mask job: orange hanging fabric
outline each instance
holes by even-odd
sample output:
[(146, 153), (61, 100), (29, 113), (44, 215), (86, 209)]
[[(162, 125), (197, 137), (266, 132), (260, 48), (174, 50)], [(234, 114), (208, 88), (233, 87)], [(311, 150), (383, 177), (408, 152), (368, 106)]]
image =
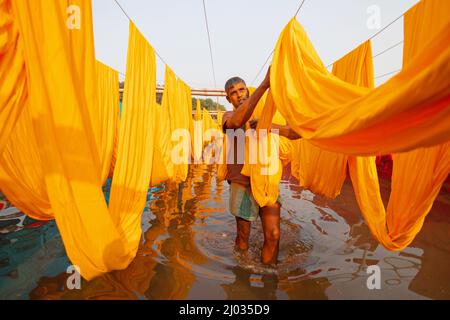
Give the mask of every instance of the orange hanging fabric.
[[(66, 23), (68, 5), (59, 1), (15, 1), (13, 5), (15, 21), (19, 24), (20, 40), (23, 46), (28, 78), (30, 116), (38, 145), (48, 197), (69, 258), (73, 264), (78, 265), (83, 276), (90, 279), (102, 273), (116, 268), (125, 267), (129, 262), (127, 249), (120, 245), (122, 241), (106, 205), (102, 191), (100, 179), (101, 173), (97, 147), (88, 109), (95, 106), (95, 99), (88, 101), (85, 86), (95, 87), (94, 48), (90, 0), (71, 1), (76, 13), (70, 29)], [(82, 66), (92, 66), (90, 70)], [(82, 46), (73, 45), (84, 42)]]
[(118, 72), (96, 60), (97, 97), (97, 108), (99, 120), (97, 128), (99, 139), (99, 153), (102, 169), (101, 180), (103, 185), (110, 172), (115, 143), (117, 142), (119, 113), (119, 91)]
[[(347, 168), (348, 156), (344, 154), (330, 151), (324, 150), (314, 145), (308, 140), (302, 139), (293, 142), (292, 173), (299, 181), (301, 186), (309, 189), (315, 193), (331, 198), (335, 198), (339, 195), (347, 174)], [(361, 87), (374, 88), (374, 79), (372, 53), (370, 41), (366, 41), (348, 54), (333, 64), (333, 74), (346, 82)]]
[[(393, 155), (393, 169), (391, 191), (387, 212), (385, 211), (379, 190), (378, 176), (373, 158), (350, 157), (349, 164), (351, 176), (357, 200), (370, 229), (376, 238), (387, 248), (391, 250), (401, 250), (410, 244), (422, 227), (424, 220), (450, 171), (450, 141), (443, 144), (428, 148), (422, 148), (412, 151)], [(405, 14), (404, 66), (408, 66), (416, 55), (427, 46), (427, 40), (440, 30), (445, 20), (441, 6), (442, 2), (434, 0), (428, 0), (419, 3)]]
[[(152, 127), (151, 121), (156, 84), (154, 51), (134, 27), (130, 25), (127, 86), (125, 90), (125, 106), (120, 127), (121, 135), (117, 162), (110, 199), (111, 206), (108, 211), (101, 186), (101, 166), (98, 147), (100, 141), (93, 128), (101, 120), (96, 109), (96, 87), (91, 5), (89, 0), (72, 1), (70, 7), (58, 1), (13, 2), (14, 16), (19, 26), (21, 43), (24, 49), (30, 103), (29, 109), (42, 166), (42, 172), (49, 201), (66, 249), (67, 254), (72, 263), (80, 267), (81, 274), (88, 280), (105, 272), (127, 267), (135, 255), (140, 239), (141, 216), (144, 206), (150, 177), (151, 161), (153, 156)], [(65, 21), (69, 11), (73, 14)]]
[(246, 138), (245, 163), (241, 173), (250, 177), (251, 190), (254, 197), (259, 206), (262, 207), (275, 204), (279, 195), (279, 185), (283, 170), (283, 166), (286, 165), (291, 157), (291, 142), (286, 138), (270, 132), (272, 124), (285, 125), (285, 120), (277, 112), (270, 89), (264, 100), (259, 101), (265, 105), (262, 107), (256, 106), (255, 111), (260, 110), (261, 114), (254, 114), (253, 117), (258, 120), (257, 128), (255, 133)]
[(35, 219), (42, 220), (52, 220), (54, 217), (48, 197), (42, 167), (42, 163), (39, 151), (40, 146), (38, 144), (35, 137), (29, 108), (25, 107), (20, 116), (11, 134), (8, 142), (3, 152), (0, 156), (0, 189), (10, 202), (22, 212)]
[[(450, 37), (450, 26), (447, 15), (445, 26), (433, 34), (426, 46), (403, 71), (376, 89), (367, 89), (348, 84), (329, 73), (315, 51), (304, 30), (295, 19), (291, 20), (281, 34), (275, 50), (271, 72), (271, 88), (276, 105), (291, 127), (303, 137), (322, 149), (354, 155), (374, 155), (405, 151), (420, 147), (432, 146), (447, 141), (450, 133), (450, 46), (447, 41)], [(440, 9), (439, 15), (445, 15), (450, 9), (450, 2), (435, 0)]]
[(154, 126), (156, 95), (156, 63), (154, 50), (131, 21), (127, 61), (127, 78), (125, 84), (121, 117), (121, 122), (119, 130), (118, 153), (112, 182), (109, 207), (110, 213), (119, 229), (120, 235), (125, 247), (129, 253), (130, 261), (135, 255), (141, 238), (141, 216), (145, 206), (152, 168), (154, 144)]
[(203, 143), (203, 125), (201, 109), (200, 100), (196, 98), (196, 112), (194, 116), (194, 124), (193, 122), (194, 129), (193, 136), (191, 137), (193, 140), (193, 153), (194, 163), (201, 163), (202, 159)]
[(154, 124), (155, 128), (154, 135), (154, 153), (152, 163), (152, 171), (151, 175), (150, 186), (155, 186), (169, 179), (168, 167), (164, 158), (165, 153), (166, 155), (165, 149), (169, 148), (170, 139), (169, 141), (169, 132), (166, 128), (169, 120), (167, 116), (167, 112), (164, 112), (163, 108), (160, 104), (156, 103), (155, 106), (155, 115)]
[(190, 120), (192, 112), (189, 106), (192, 103), (188, 101), (188, 96), (190, 99), (190, 89), (181, 79), (177, 79), (177, 102), (173, 114), (175, 118), (174, 120), (175, 126), (172, 132), (177, 132), (179, 140), (174, 142), (175, 149), (172, 149), (176, 159), (175, 172), (175, 180), (177, 183), (185, 181), (187, 178), (191, 151), (190, 130)]
[(19, 47), (19, 36), (17, 23), (14, 21), (12, 11), (12, 0), (0, 0), (0, 95), (0, 156), (7, 143), (10, 135), (22, 110), (26, 107), (27, 95), (26, 71), (22, 51)]

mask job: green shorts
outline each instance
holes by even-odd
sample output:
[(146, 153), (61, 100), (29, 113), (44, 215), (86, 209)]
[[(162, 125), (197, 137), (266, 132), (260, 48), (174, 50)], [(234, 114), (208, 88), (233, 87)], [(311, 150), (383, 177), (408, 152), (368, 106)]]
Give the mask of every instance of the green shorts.
[[(260, 208), (258, 204), (254, 198), (251, 191), (250, 186), (245, 186), (238, 183), (231, 183), (230, 188), (230, 194), (229, 205), (231, 214), (235, 216), (243, 219), (249, 221), (255, 221), (258, 217)], [(281, 205), (281, 200), (278, 196), (277, 202)]]

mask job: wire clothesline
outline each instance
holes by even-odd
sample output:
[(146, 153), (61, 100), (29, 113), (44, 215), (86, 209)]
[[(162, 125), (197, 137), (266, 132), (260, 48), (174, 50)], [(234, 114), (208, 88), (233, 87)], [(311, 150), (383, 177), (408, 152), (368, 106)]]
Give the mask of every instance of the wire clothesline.
[[(406, 11), (399, 16), (374, 34), (365, 41), (367, 41), (371, 40), (376, 37), (405, 15)], [(255, 77), (255, 78), (251, 81), (252, 86), (257, 79), (268, 62), (274, 51), (273, 49), (271, 52), (260, 69)], [(373, 56), (373, 58), (375, 58), (393, 49), (403, 43), (404, 42), (403, 40), (399, 42), (388, 48)], [(398, 71), (392, 71), (391, 73), (382, 75), (375, 77), (375, 79), (377, 79), (390, 74), (397, 72)], [(303, 0), (296, 13), (295, 16), (296, 17), (299, 11), (303, 5), (305, 1), (306, 0)], [(332, 62), (325, 67), (328, 68), (334, 64)]]
[(384, 50), (377, 54), (373, 56), (373, 60), (374, 59), (379, 56), (387, 52), (404, 43), (403, 39), (402, 41), (399, 42)]
[[(114, 0), (115, 2), (124, 14), (129, 20), (130, 21), (134, 23), (130, 16), (127, 13), (118, 1), (119, 0)], [(155, 52), (155, 53), (164, 64), (168, 65), (167, 63), (158, 52), (155, 48), (153, 48)]]
[[(217, 83), (216, 78), (214, 61), (213, 56), (212, 48), (211, 39), (208, 21), (205, 0), (202, 0), (203, 6), (204, 15), (208, 40), (210, 56), (211, 64), (212, 68), (212, 72), (214, 84), (214, 88), (217, 88)], [(217, 95), (216, 100), (216, 107), (218, 107), (219, 103), (219, 98)]]
[[(121, 10), (126, 17), (127, 17), (129, 21), (134, 23), (133, 19), (131, 19), (131, 18), (125, 10), (121, 5), (118, 0), (114, 0), (114, 1)], [(165, 65), (169, 65), (162, 57), (154, 47), (153, 48), (156, 55)], [(119, 72), (121, 75), (125, 77), (127, 75), (122, 72)]]
[[(214, 62), (212, 52), (211, 40), (208, 23), (205, 2), (202, 0), (205, 18), (206, 27), (208, 36), (208, 42), (209, 46), (213, 77), (214, 82), (214, 86), (217, 87)], [(397, 21), (405, 15), (405, 12), (378, 31), (367, 40), (371, 40), (380, 34)], [(251, 86), (255, 82), (267, 64), (270, 58), (273, 54), (275, 50), (272, 50), (266, 59), (264, 63), (253, 80), (252, 79)], [(402, 40), (373, 56), (373, 59), (395, 48), (405, 42)], [(128, 21), (134, 22), (125, 10), (121, 5), (118, 0), (113, 0), (121, 10), (125, 16), (130, 20)], [(395, 70), (390, 72), (374, 77), (374, 79), (378, 79), (398, 72), (401, 70)], [(307, 0), (302, 0), (300, 4), (295, 13), (294, 17), (296, 17), (306, 1)], [(168, 65), (167, 63), (158, 52), (156, 49), (154, 49), (155, 53), (158, 57), (164, 64)], [(119, 74), (126, 78), (125, 73), (119, 71)], [(326, 66), (327, 69), (334, 64), (332, 63)]]
[[(367, 41), (371, 40), (380, 34), (397, 21), (404, 16), (406, 12), (403, 12), (402, 14), (392, 21), (385, 26), (369, 38), (365, 41)], [(404, 42), (402, 41), (395, 45), (381, 52), (373, 57), (374, 58), (394, 48)], [(325, 67), (327, 68), (333, 65), (333, 63), (330, 63), (330, 64)]]
[(207, 17), (207, 13), (206, 9), (205, 0), (203, 0), (202, 3), (203, 3), (203, 7), (205, 20), (206, 28), (208, 37), (208, 41), (210, 54), (211, 63), (212, 67), (213, 79), (214, 83), (214, 87), (217, 88), (217, 84), (216, 79), (214, 62), (212, 50), (211, 40), (209, 26)]
[[(204, 0), (203, 1), (203, 5), (205, 17), (206, 26), (208, 35), (209, 44), (211, 59), (212, 68), (214, 84), (217, 89), (216, 81), (215, 70), (215, 69), (212, 52), (212, 48), (211, 44), (209, 28), (207, 18), (206, 8)], [(128, 19), (130, 21), (134, 23), (133, 20), (121, 5), (118, 0), (114, 0), (114, 1)], [(162, 62), (166, 65), (168, 65), (164, 58), (160, 55), (156, 49), (154, 49), (155, 53)], [(124, 72), (118, 71), (119, 74), (125, 78), (126, 78), (126, 74)], [(198, 90), (202, 93), (204, 91)], [(218, 103), (218, 96), (217, 98), (217, 105)]]
[(373, 78), (376, 79), (377, 79), (387, 76), (397, 73), (401, 71), (401, 69), (399, 69), (392, 71), (375, 77)]
[[(272, 55), (274, 53), (274, 49), (272, 49), (272, 50), (268, 56), (266, 60), (262, 66), (253, 80), (252, 79), (251, 85), (255, 84), (254, 83), (261, 73)], [(297, 16), (299, 12), (303, 6), (306, 0), (302, 0), (302, 1), (299, 6), (295, 13), (294, 17), (298, 17)]]

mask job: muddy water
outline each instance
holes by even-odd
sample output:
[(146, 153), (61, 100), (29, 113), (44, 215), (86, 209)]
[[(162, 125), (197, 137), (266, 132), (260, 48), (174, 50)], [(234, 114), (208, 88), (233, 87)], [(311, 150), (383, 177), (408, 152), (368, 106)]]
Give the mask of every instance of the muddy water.
[[(65, 286), (68, 275), (65, 271), (70, 264), (65, 254), (55, 222), (39, 223), (28, 218), (9, 205), (5, 199), (0, 200), (0, 207), (7, 207), (0, 212), (0, 299), (283, 299), (450, 299), (450, 193), (442, 191), (427, 218), (421, 232), (410, 246), (401, 252), (389, 252), (373, 239), (359, 212), (350, 182), (346, 181), (340, 196), (334, 200), (325, 199), (299, 187), (287, 171), (280, 186), (280, 192), (283, 199), (279, 264), (275, 267), (266, 267), (259, 262), (263, 238), (260, 220), (252, 224), (249, 252), (241, 253), (234, 251), (235, 220), (227, 211), (229, 195), (227, 182), (217, 182), (214, 166), (191, 166), (188, 180), (180, 185), (165, 184), (149, 190), (147, 206), (142, 219), (143, 236), (141, 245), (134, 261), (126, 270), (113, 272), (89, 282), (82, 281), (80, 290), (70, 290)], [(368, 290), (368, 268), (371, 264), (381, 267), (381, 289)], [(389, 181), (381, 180), (384, 201), (389, 197)], [(106, 185), (105, 193), (107, 198), (109, 189)]]

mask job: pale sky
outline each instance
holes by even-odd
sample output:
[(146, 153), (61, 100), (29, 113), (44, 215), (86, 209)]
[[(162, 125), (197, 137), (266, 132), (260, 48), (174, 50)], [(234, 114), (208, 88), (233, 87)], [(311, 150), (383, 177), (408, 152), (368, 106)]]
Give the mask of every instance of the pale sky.
[[(300, 4), (301, 0), (205, 0), (211, 37), (217, 85), (221, 89), (228, 78), (239, 75), (250, 85), (269, 54), (274, 48), (280, 32), (294, 14)], [(118, 0), (150, 43), (181, 79), (193, 88), (214, 88), (214, 86), (202, 0)], [(375, 5), (379, 8), (382, 28), (413, 6), (419, 0), (306, 0), (297, 18), (304, 27), (326, 66), (346, 54), (379, 30), (368, 28), (367, 21), (372, 15), (367, 12), (368, 8)], [(125, 72), (128, 35), (128, 20), (113, 0), (93, 0), (93, 11), (96, 55), (98, 59), (121, 72)], [(403, 40), (403, 19), (400, 19), (372, 40), (374, 55)], [(375, 77), (401, 68), (403, 45), (400, 45), (374, 59)], [(164, 84), (164, 64), (157, 57), (157, 83)], [(257, 86), (266, 72), (268, 64), (255, 83)], [(375, 80), (379, 84), (387, 80), (389, 76)], [(225, 98), (218, 101), (231, 109)]]

